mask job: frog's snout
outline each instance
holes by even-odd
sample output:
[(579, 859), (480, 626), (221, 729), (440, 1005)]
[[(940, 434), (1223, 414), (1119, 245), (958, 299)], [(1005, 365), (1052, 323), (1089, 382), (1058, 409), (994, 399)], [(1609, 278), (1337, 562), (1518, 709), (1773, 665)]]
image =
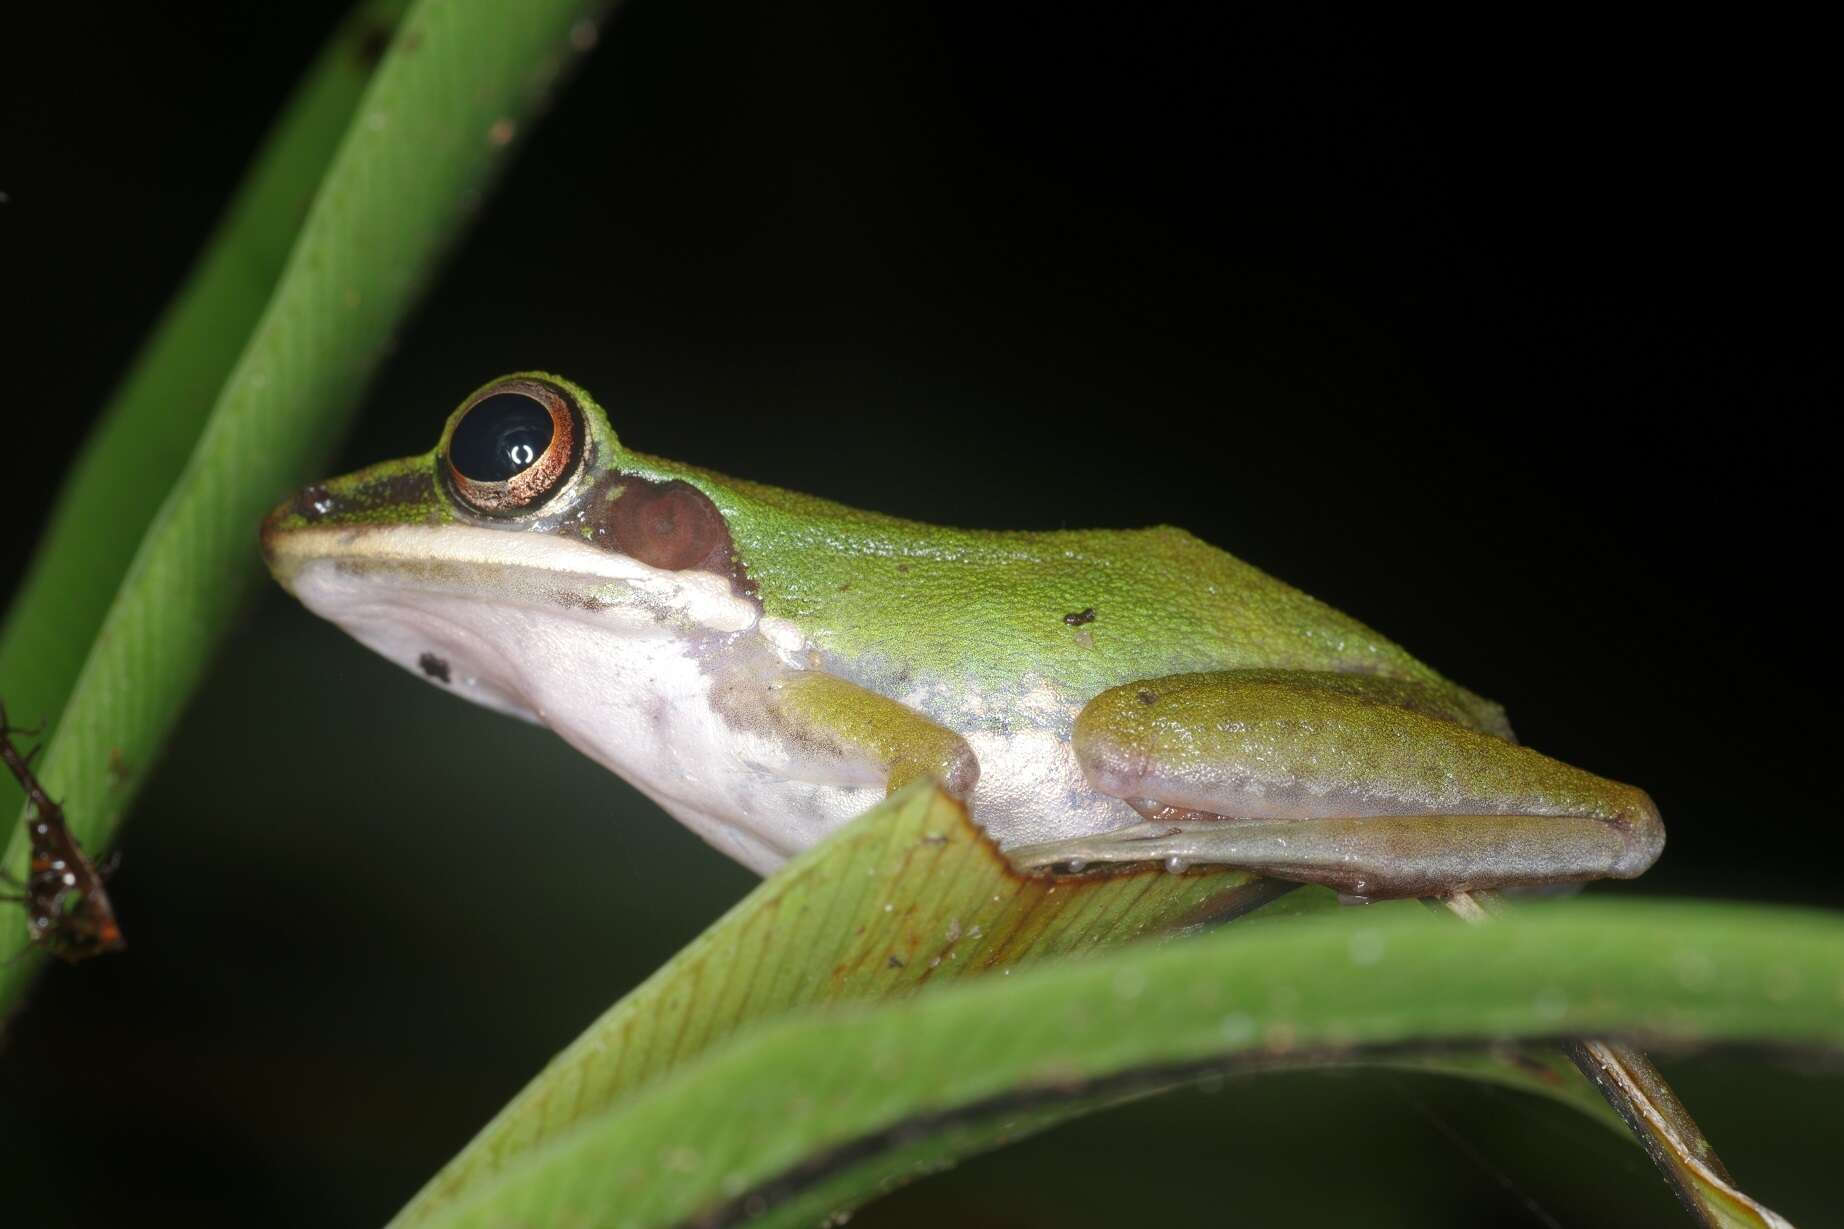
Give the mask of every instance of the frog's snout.
[(265, 563), (276, 580), (292, 591), (291, 579), (296, 565), (285, 545), (291, 533), (326, 520), (338, 511), (340, 502), (324, 483), (314, 483), (301, 488), (279, 503), (264, 517), (259, 530), (259, 544)]
[(262, 520), (259, 531), (259, 545), (265, 564), (278, 581), (283, 579), (277, 570), (277, 540), (281, 532), (281, 521), (288, 512), (293, 501), (289, 500), (277, 505)]
[(262, 520), (259, 531), (259, 545), (265, 564), (277, 581), (288, 587), (288, 577), (282, 564), (280, 544), (291, 522), (298, 524), (300, 520), (299, 505), (302, 493), (299, 492), (276, 505)]

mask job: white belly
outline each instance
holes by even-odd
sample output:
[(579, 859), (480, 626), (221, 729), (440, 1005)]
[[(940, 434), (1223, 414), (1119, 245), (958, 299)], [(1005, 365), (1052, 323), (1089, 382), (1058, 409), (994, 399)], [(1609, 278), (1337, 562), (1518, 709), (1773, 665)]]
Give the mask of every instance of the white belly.
[[(751, 685), (750, 672), (760, 668), (763, 683), (797, 653), (785, 625), (763, 628), (750, 607), (721, 630), (693, 633), (617, 611), (571, 610), (528, 602), (484, 603), (476, 593), (380, 585), (323, 563), (302, 568), (292, 586), (305, 604), (402, 667), (477, 703), (546, 725), (578, 749), (624, 778), (719, 850), (765, 874), (882, 800), (883, 781), (863, 772), (853, 779), (800, 762), (785, 743), (727, 720), (715, 700), (719, 683)], [(1130, 807), (1088, 789), (1068, 740), (1076, 706), (1041, 690), (1002, 700), (1004, 730), (994, 730), (987, 703), (938, 685), (930, 694), (901, 698), (967, 738), (980, 763), (980, 777), (970, 802), (972, 814), (1003, 846), (1109, 831), (1137, 821)]]

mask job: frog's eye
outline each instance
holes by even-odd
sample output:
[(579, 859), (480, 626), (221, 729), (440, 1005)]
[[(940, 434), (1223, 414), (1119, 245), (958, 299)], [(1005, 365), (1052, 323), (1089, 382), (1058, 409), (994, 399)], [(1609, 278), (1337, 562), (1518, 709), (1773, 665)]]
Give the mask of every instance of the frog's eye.
[(580, 415), (563, 391), (540, 381), (516, 378), (488, 387), (463, 406), (454, 419), (443, 453), (452, 490), (470, 509), (488, 515), (503, 516), (535, 510), (562, 488), (577, 466), (583, 437)]

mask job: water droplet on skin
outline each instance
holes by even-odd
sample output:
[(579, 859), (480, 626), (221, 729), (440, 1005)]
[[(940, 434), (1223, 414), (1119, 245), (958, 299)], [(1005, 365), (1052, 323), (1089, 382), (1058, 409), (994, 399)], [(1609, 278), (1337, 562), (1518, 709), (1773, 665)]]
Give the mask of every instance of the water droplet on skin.
[(1339, 892), (1336, 897), (1341, 905), (1352, 906), (1360, 906), (1372, 904), (1374, 898), (1368, 896), (1358, 895), (1343, 892)]
[(1069, 873), (1075, 874), (1079, 874), (1085, 871), (1088, 865), (1087, 861), (1079, 858), (1069, 860), (1066, 864), (1066, 868)]
[(1177, 874), (1185, 872), (1189, 865), (1188, 861), (1182, 857), (1172, 856), (1165, 861), (1164, 867), (1168, 873)]

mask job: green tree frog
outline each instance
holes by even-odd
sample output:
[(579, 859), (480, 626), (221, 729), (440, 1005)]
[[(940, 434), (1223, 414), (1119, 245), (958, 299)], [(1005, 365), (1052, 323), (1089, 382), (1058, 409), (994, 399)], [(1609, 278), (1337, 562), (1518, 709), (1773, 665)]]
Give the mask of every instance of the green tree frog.
[(736, 860), (765, 874), (909, 781), (932, 776), (957, 798), (1021, 869), (1131, 862), (1233, 866), (1372, 899), (1637, 876), (1660, 854), (1664, 830), (1648, 796), (1517, 745), (1499, 707), (1458, 686), (1358, 622), (1177, 528), (1019, 532), (943, 528), (871, 513), (636, 452), (621, 444), (602, 408), (569, 380), (528, 372), (491, 381), (460, 403), (433, 451), (306, 487), (275, 509), (262, 526), (262, 548), (275, 578), (310, 608), (397, 664), (474, 702), (546, 725)]

